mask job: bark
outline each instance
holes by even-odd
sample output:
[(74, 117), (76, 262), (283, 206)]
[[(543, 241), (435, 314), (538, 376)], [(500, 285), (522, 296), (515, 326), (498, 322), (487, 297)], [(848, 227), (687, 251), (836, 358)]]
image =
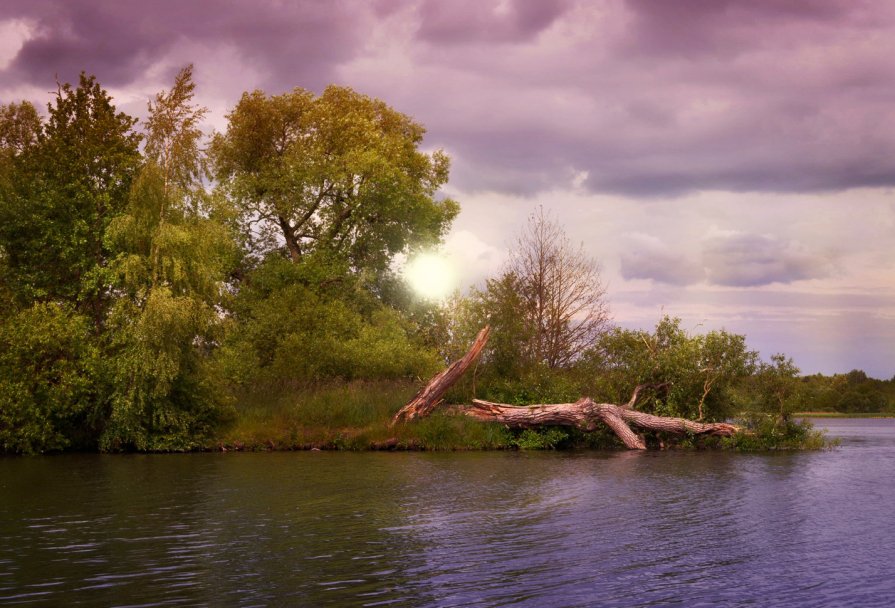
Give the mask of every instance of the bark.
[[(535, 428), (545, 426), (570, 426), (592, 431), (601, 423), (609, 427), (628, 449), (646, 450), (644, 439), (632, 430), (631, 425), (648, 430), (679, 434), (730, 436), (740, 430), (736, 425), (725, 423), (708, 423), (679, 418), (658, 416), (638, 411), (634, 407), (643, 389), (664, 387), (660, 385), (639, 385), (634, 389), (631, 399), (624, 404), (595, 403), (590, 397), (584, 397), (573, 403), (545, 404), (518, 406), (473, 399), (472, 405), (458, 407), (458, 413), (484, 421), (501, 423), (510, 428)], [(479, 334), (467, 354), (436, 376), (406, 405), (395, 416), (392, 423), (428, 415), (438, 406), (445, 392), (477, 358), (487, 342), (489, 331), (487, 326)]]
[(439, 405), (444, 394), (463, 374), (478, 357), (487, 342), (490, 332), (490, 327), (486, 326), (478, 334), (468, 352), (460, 359), (431, 379), (428, 384), (415, 395), (413, 399), (400, 409), (393, 418), (392, 425), (400, 421), (407, 421), (417, 417), (423, 417), (428, 415)]
[(596, 429), (596, 422), (602, 422), (612, 429), (626, 447), (633, 449), (646, 449), (645, 443), (628, 425), (633, 425), (644, 429), (678, 434), (711, 435), (729, 436), (739, 430), (737, 426), (726, 423), (703, 423), (680, 418), (658, 416), (634, 410), (627, 406), (605, 403), (595, 403), (592, 399), (585, 397), (574, 403), (546, 404), (527, 406), (518, 406), (474, 400), (472, 404), (459, 410), (463, 414), (485, 421), (499, 422), (511, 428), (534, 428), (544, 426), (572, 426), (591, 430)]

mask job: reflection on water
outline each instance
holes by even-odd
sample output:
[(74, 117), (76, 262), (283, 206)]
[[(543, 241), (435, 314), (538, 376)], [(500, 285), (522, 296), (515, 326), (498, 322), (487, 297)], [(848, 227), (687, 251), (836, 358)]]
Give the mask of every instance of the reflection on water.
[(224, 606), (228, 605), (573, 606), (889, 606), (895, 604), (895, 482), (895, 420), (818, 420), (844, 443), (834, 452), (750, 455), (715, 453), (369, 453), (204, 454), (155, 456), (70, 456), (0, 459), (0, 605)]

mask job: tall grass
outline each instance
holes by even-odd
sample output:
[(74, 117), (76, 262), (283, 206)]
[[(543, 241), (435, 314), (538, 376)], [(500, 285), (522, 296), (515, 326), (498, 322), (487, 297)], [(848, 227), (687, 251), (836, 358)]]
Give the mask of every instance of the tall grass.
[(232, 424), (221, 433), (208, 448), (249, 450), (332, 449), (364, 450), (369, 449), (423, 449), (430, 450), (497, 449), (512, 447), (512, 435), (500, 425), (482, 423), (446, 412), (438, 412), (425, 419), (391, 427), (391, 419), (398, 409), (412, 397), (419, 388), (416, 384), (392, 381), (358, 381), (345, 383), (322, 384), (295, 389), (283, 386), (267, 386), (244, 391), (236, 396), (236, 417)]

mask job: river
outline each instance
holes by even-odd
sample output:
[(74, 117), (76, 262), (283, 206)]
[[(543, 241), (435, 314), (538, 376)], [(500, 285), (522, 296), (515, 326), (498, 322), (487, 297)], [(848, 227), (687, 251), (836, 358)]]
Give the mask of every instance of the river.
[(685, 606), (895, 606), (895, 419), (833, 419), (816, 421), (843, 441), (833, 452), (738, 454), (712, 452), (434, 453), (304, 453), (147, 455), (73, 455), (0, 459), (0, 605), (75, 606)]

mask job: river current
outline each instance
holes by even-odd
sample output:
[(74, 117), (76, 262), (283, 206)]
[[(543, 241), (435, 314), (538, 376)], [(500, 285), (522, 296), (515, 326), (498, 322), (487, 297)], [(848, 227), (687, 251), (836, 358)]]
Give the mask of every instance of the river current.
[(740, 454), (712, 452), (304, 453), (145, 455), (75, 455), (0, 459), (0, 605), (73, 606), (654, 606), (895, 606), (895, 419), (816, 420), (843, 441), (840, 448), (823, 452)]

